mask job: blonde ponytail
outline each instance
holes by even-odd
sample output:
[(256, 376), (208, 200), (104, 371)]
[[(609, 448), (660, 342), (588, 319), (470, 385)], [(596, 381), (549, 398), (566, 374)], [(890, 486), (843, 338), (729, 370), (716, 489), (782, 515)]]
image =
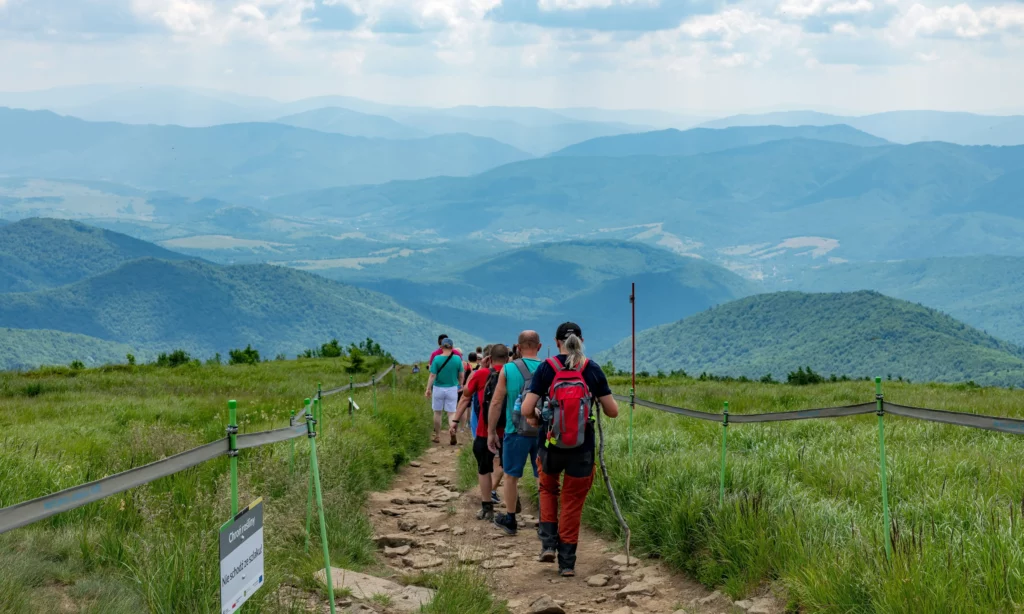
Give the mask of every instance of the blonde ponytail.
[(573, 370), (578, 369), (586, 358), (583, 351), (583, 344), (581, 339), (574, 334), (569, 334), (563, 343), (563, 349), (566, 355), (566, 368)]

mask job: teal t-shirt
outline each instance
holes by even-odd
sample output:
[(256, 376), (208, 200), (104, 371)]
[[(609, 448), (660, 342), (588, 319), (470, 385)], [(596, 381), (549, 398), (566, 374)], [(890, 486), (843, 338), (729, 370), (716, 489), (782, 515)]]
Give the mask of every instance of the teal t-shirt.
[[(431, 364), (430, 372), (436, 375), (434, 385), (441, 387), (454, 387), (458, 385), (458, 378), (464, 367), (462, 360), (458, 355), (452, 353), (450, 361), (447, 356), (441, 355), (436, 356)], [(438, 371), (441, 366), (447, 359), (447, 363), (442, 371)]]
[[(506, 434), (514, 434), (516, 431), (511, 419), (518, 393), (518, 392), (525, 382), (523, 377), (519, 369), (513, 362), (509, 362), (504, 367), (507, 387), (506, 404), (506, 415), (509, 417), (506, 421)], [(522, 358), (528, 370), (534, 374), (542, 361), (538, 359)]]

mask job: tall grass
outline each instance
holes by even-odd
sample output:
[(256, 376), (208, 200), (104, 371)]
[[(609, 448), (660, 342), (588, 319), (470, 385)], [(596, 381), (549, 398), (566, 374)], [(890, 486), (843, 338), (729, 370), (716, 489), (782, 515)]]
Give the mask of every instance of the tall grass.
[[(252, 366), (110, 367), (88, 370), (46, 369), (22, 374), (0, 373), (0, 506), (6, 506), (120, 471), (223, 437), (229, 398), (237, 399), (240, 430), (244, 433), (286, 426), (290, 410), (299, 410), (321, 380), (326, 387), (349, 380), (343, 361), (327, 359), (264, 363)], [(55, 612), (118, 612), (199, 613), (219, 611), (217, 531), (230, 514), (226, 457), (0, 536), (0, 613)], [(356, 391), (362, 412), (350, 419), (343, 394), (325, 399), (323, 429), (317, 440), (332, 564), (358, 567), (373, 563), (372, 529), (362, 509), (367, 491), (386, 487), (399, 465), (422, 452), (429, 439), (430, 419), (415, 385), (403, 382), (395, 395), (383, 384), (378, 390), (379, 416), (374, 417), (370, 390)], [(287, 442), (241, 452), (239, 466), (241, 503), (264, 497), (267, 585), (246, 607), (249, 612), (289, 612), (294, 608), (279, 598), (277, 589), (284, 582), (312, 588), (311, 572), (324, 566), (315, 519), (308, 556), (304, 551), (309, 441), (296, 439), (295, 472), (289, 472), (291, 444)]]
[[(718, 507), (721, 425), (638, 408), (634, 416), (634, 453), (628, 457), (627, 406), (620, 420), (606, 422), (607, 451), (616, 493), (632, 529), (634, 546), (685, 570), (710, 587), (721, 587), (734, 597), (746, 595), (767, 580), (785, 586), (794, 605), (813, 612), (1020, 612), (1024, 606), (1024, 437), (891, 417), (885, 419), (894, 555), (890, 562), (885, 558), (880, 490), (877, 418), (872, 415), (845, 419), (729, 426), (725, 506)], [(637, 385), (642, 398), (705, 411), (718, 411), (727, 399), (732, 413), (753, 413), (871, 402), (874, 384), (859, 382), (802, 387), (694, 381), (687, 379), (650, 379)], [(1024, 418), (1024, 392), (943, 385), (911, 385), (893, 382), (886, 385), (887, 398), (894, 403)], [(619, 532), (605, 490), (598, 484), (592, 491), (584, 520), (611, 535)]]

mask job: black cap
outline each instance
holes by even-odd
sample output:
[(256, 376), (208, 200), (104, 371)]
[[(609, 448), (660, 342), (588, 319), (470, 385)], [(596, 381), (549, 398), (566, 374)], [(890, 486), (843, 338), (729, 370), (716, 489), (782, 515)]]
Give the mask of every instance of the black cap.
[(582, 339), (582, 332), (580, 326), (572, 322), (565, 322), (559, 326), (556, 332), (556, 341), (565, 341), (571, 333)]

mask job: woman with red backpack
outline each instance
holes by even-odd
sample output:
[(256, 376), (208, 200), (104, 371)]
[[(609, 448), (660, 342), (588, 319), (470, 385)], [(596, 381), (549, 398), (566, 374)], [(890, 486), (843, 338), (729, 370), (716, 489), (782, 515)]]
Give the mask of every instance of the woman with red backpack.
[(583, 352), (583, 336), (579, 325), (567, 321), (558, 327), (555, 338), (559, 354), (540, 364), (533, 377), (530, 391), (523, 400), (521, 413), (532, 424), (539, 427), (541, 469), (539, 478), (541, 562), (553, 562), (557, 558), (560, 577), (571, 577), (575, 575), (576, 552), (584, 503), (593, 482), (596, 450), (592, 412), (595, 404), (599, 404), (605, 415), (612, 419), (618, 416), (618, 409), (605, 375), (598, 364), (587, 359)]

